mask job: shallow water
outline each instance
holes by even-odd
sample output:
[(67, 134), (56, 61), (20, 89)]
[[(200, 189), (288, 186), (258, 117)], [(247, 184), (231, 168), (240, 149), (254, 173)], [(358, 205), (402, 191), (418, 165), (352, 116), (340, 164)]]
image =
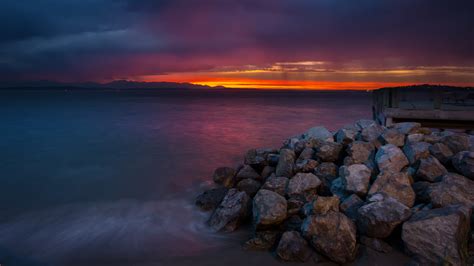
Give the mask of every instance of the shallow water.
[(239, 250), (239, 244), (245, 237), (245, 231), (229, 234), (212, 234), (204, 224), (209, 214), (198, 211), (193, 205), (193, 199), (211, 179), (213, 169), (220, 166), (238, 164), (247, 149), (257, 147), (279, 147), (285, 138), (302, 132), (315, 125), (323, 125), (332, 130), (361, 118), (370, 118), (370, 96), (365, 93), (285, 92), (183, 91), (139, 92), (28, 92), (0, 92), (0, 179), (0, 262), (29, 265), (58, 265), (87, 263), (87, 265), (188, 264), (226, 264), (278, 263), (266, 253), (244, 253)]

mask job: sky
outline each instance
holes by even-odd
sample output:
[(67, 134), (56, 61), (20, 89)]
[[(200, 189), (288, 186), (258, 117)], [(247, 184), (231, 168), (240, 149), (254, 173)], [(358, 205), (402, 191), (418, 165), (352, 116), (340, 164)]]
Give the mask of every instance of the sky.
[(1, 0), (0, 8), (0, 81), (24, 80), (47, 80), (69, 82), (106, 82), (117, 80), (188, 82), (205, 85), (241, 88), (340, 89), (370, 89), (387, 86), (427, 83), (474, 86), (474, 1), (470, 0), (345, 0), (90, 0)]

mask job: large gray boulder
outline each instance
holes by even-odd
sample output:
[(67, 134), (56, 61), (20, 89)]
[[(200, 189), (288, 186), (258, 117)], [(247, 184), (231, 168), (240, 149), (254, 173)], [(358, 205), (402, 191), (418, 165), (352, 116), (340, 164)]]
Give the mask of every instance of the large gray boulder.
[(208, 223), (213, 230), (218, 231), (225, 231), (229, 232), (234, 231), (249, 214), (250, 206), (250, 199), (248, 195), (244, 192), (239, 191), (236, 189), (230, 189), (220, 204), (215, 210), (209, 219)]
[(279, 258), (285, 261), (294, 261), (305, 262), (310, 258), (311, 254), (311, 250), (306, 240), (301, 236), (299, 232), (295, 231), (288, 231), (283, 234), (277, 247), (276, 252)]
[(417, 131), (421, 128), (421, 124), (416, 122), (400, 122), (402, 123), (397, 123), (393, 125), (393, 128), (406, 135), (408, 134), (417, 133)]
[(354, 123), (354, 127), (358, 130), (360, 131), (366, 128), (375, 123), (376, 123), (376, 121), (367, 119), (361, 119), (359, 120), (358, 120)]
[(344, 187), (345, 191), (349, 193), (354, 193), (360, 196), (364, 196), (367, 193), (371, 175), (371, 171), (366, 165), (362, 164), (355, 164), (348, 166), (342, 166), (339, 171)]
[(327, 162), (334, 162), (338, 160), (340, 156), (343, 146), (342, 144), (334, 142), (322, 141), (320, 141), (315, 148), (316, 152), (315, 153), (316, 159), (317, 157), (320, 161)]
[(470, 143), (469, 136), (466, 134), (448, 134), (441, 139), (441, 142), (448, 146), (453, 153), (455, 154), (462, 151), (468, 151), (470, 148)]
[(289, 181), (287, 189), (287, 193), (289, 196), (296, 195), (310, 195), (314, 194), (315, 195), (317, 191), (317, 189), (321, 184), (321, 180), (313, 174), (309, 173), (299, 173), (292, 177)]
[(429, 148), (432, 145), (426, 142), (407, 142), (405, 146), (403, 147), (403, 151), (408, 159), (410, 164), (414, 164), (419, 160), (425, 158), (426, 158), (431, 155), (430, 154)]
[(370, 142), (378, 142), (378, 139), (380, 135), (384, 132), (384, 127), (375, 122), (374, 122), (361, 130), (360, 135), (360, 136), (363, 141)]
[(295, 153), (293, 150), (287, 149), (282, 149), (280, 152), (279, 160), (277, 165), (276, 168), (276, 176), (280, 176), (289, 177), (293, 176), (294, 171)]
[(448, 164), (451, 160), (452, 156), (454, 155), (452, 151), (450, 150), (448, 146), (442, 143), (434, 143), (429, 149), (430, 154), (435, 157), (439, 161), (444, 164)]
[[(368, 161), (374, 151), (374, 146), (372, 143), (361, 141), (356, 141), (352, 143), (347, 147), (346, 151), (348, 155), (345, 160), (344, 162), (346, 165), (353, 164), (360, 164), (365, 162)], [(349, 158), (351, 159), (346, 159)]]
[(285, 195), (287, 186), (289, 179), (285, 177), (284, 177), (270, 176), (263, 185), (262, 188), (263, 189), (269, 190), (277, 193), (283, 196)]
[(393, 198), (397, 200), (408, 207), (413, 207), (415, 200), (416, 196), (414, 191), (412, 187), (408, 175), (403, 172), (392, 173), (394, 172), (383, 172), (378, 175), (376, 179), (370, 188), (368, 195), (369, 197), (375, 194), (380, 193), (384, 194)]
[(369, 198), (369, 203), (363, 206), (358, 209), (357, 226), (362, 235), (375, 238), (385, 238), (389, 236), (395, 228), (397, 226), (411, 217), (411, 210), (406, 206), (395, 199), (379, 194), (377, 194), (371, 197), (375, 197), (380, 198), (372, 202)]
[(474, 152), (468, 151), (464, 151), (457, 153), (452, 159), (452, 164), (458, 173), (459, 173), (472, 180), (474, 180)]
[(434, 207), (445, 207), (454, 204), (460, 204), (465, 205), (469, 207), (474, 208), (474, 181), (470, 180), (463, 176), (453, 173), (448, 173), (442, 177), (441, 182), (430, 184), (426, 189), (424, 193), (430, 200)]
[(207, 211), (215, 209), (221, 202), (227, 193), (228, 189), (225, 187), (220, 187), (218, 188), (214, 188), (206, 191), (199, 195), (196, 199), (195, 204), (202, 210)]
[(421, 179), (426, 181), (433, 182), (437, 181), (439, 178), (448, 172), (446, 168), (434, 157), (433, 156), (429, 156), (426, 158), (420, 159), (420, 163), (416, 173), (416, 176)]
[(356, 237), (356, 228), (353, 222), (343, 214), (339, 212), (331, 211), (324, 215), (308, 216), (303, 222), (301, 229), (303, 235), (317, 251), (337, 263), (343, 264), (354, 260), (357, 252)]
[(338, 130), (335, 137), (336, 138), (336, 142), (340, 143), (344, 145), (348, 145), (349, 144), (356, 140), (356, 138), (358, 131), (353, 129), (349, 129), (343, 128), (339, 130)]
[(320, 126), (318, 126), (310, 129), (305, 133), (303, 135), (303, 139), (307, 140), (309, 139), (313, 139), (327, 141), (334, 141), (334, 139), (333, 134), (324, 127)]
[(230, 188), (234, 185), (235, 181), (234, 178), (236, 174), (236, 173), (235, 169), (228, 167), (219, 167), (214, 171), (213, 178), (214, 182), (216, 183), (224, 186)]
[(253, 199), (253, 220), (256, 227), (266, 226), (271, 225), (278, 224), (282, 222), (286, 219), (287, 215), (287, 202), (285, 198), (277, 193), (264, 189), (260, 189)]
[(236, 186), (239, 191), (243, 191), (246, 192), (249, 197), (253, 197), (261, 187), (261, 183), (260, 182), (253, 179), (243, 179)]
[(375, 160), (380, 171), (382, 172), (387, 171), (398, 172), (402, 170), (409, 163), (407, 158), (401, 149), (396, 146), (392, 144), (388, 144), (379, 148), (375, 156)]
[(422, 210), (413, 215), (412, 218), (404, 223), (402, 229), (402, 239), (404, 243), (405, 249), (410, 255), (414, 255), (420, 264), (425, 265), (466, 265), (468, 255), (467, 250), (468, 234), (470, 230), (469, 219), (471, 215), (470, 209), (459, 205), (453, 205), (443, 208), (428, 210)]
[(388, 129), (382, 133), (379, 137), (379, 141), (382, 145), (391, 144), (392, 144), (399, 147), (403, 147), (405, 143), (405, 134), (404, 134), (397, 130), (392, 128), (393, 129)]

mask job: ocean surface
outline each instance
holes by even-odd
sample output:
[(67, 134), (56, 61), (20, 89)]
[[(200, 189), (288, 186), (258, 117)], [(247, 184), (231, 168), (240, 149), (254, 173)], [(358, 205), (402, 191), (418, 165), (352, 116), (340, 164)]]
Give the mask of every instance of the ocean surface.
[(135, 91), (0, 91), (0, 264), (6, 265), (236, 265), (281, 264), (266, 252), (243, 252), (239, 246), (248, 236), (246, 229), (230, 234), (213, 233), (205, 226), (209, 213), (201, 212), (194, 207), (193, 200), (211, 182), (213, 170), (220, 166), (234, 166), (241, 161), (247, 149), (261, 147), (279, 147), (287, 137), (300, 133), (315, 125), (322, 125), (332, 130), (361, 118), (371, 118), (371, 99), (369, 93), (341, 92), (200, 91), (184, 90)]

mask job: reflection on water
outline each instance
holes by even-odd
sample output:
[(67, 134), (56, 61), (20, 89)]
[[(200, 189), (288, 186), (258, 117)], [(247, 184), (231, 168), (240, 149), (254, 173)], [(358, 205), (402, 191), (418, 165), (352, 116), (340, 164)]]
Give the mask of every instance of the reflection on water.
[(2, 213), (0, 220), (0, 261), (15, 256), (26, 260), (39, 261), (63, 260), (131, 261), (180, 256), (191, 256), (225, 244), (227, 240), (215, 240), (224, 236), (209, 233), (204, 224), (207, 215), (194, 210), (192, 203), (201, 183), (209, 180), (214, 167), (237, 164), (246, 150), (255, 147), (278, 147), (286, 137), (299, 133), (314, 125), (324, 125), (333, 130), (356, 119), (370, 117), (370, 100), (367, 94), (357, 94), (265, 92), (169, 92), (155, 93), (74, 92), (0, 93), (0, 131), (3, 135), (0, 139), (0, 206)]

